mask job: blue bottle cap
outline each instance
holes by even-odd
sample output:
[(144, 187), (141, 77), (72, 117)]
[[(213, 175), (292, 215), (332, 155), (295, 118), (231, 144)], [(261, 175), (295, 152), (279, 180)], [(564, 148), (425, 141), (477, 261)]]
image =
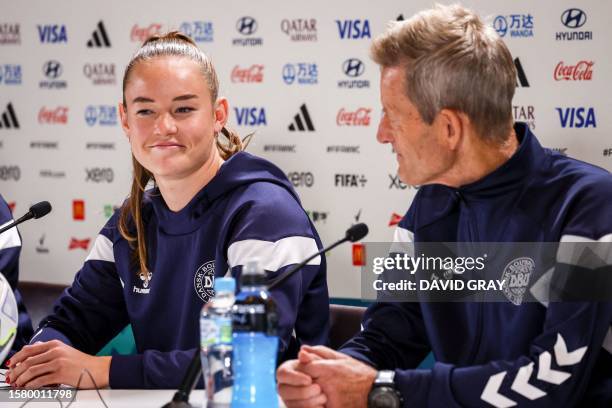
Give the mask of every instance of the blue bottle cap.
[(216, 293), (225, 292), (229, 292), (234, 293), (235, 291), (236, 286), (235, 279), (231, 277), (225, 277), (221, 278), (215, 278), (214, 285), (214, 289)]

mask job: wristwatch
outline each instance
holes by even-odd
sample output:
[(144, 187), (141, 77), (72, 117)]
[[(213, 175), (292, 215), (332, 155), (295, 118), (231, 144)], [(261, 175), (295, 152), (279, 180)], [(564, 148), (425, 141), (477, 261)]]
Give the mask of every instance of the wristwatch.
[(389, 370), (380, 370), (377, 374), (371, 390), (368, 396), (368, 408), (400, 408), (402, 402), (401, 395), (395, 387), (394, 381), (395, 371)]

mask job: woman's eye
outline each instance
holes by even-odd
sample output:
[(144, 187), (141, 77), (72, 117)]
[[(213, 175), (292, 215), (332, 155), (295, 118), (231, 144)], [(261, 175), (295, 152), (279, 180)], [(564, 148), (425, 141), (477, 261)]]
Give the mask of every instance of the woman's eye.
[(190, 107), (180, 107), (175, 110), (179, 113), (187, 113), (195, 110), (194, 108)]

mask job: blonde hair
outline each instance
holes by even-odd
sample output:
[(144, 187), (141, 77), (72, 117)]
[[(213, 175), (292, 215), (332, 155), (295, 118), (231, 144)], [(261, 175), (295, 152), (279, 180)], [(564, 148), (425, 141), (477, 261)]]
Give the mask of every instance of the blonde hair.
[(516, 86), (516, 70), (511, 54), (502, 40), (491, 26), (484, 23), (479, 16), (459, 5), (444, 6), (436, 5), (434, 9), (425, 10), (404, 21), (390, 23), (387, 31), (375, 39), (371, 47), (371, 58), (383, 68), (401, 66), (405, 68), (406, 92), (426, 123), (431, 124), (442, 109), (454, 109), (467, 114), (479, 135), (486, 140), (503, 142), (509, 134), (513, 124), (512, 101)]
[[(218, 78), (211, 60), (188, 36), (176, 31), (172, 31), (163, 35), (155, 35), (147, 39), (131, 59), (125, 70), (123, 81), (123, 105), (127, 112), (125, 92), (135, 66), (142, 61), (149, 61), (157, 57), (175, 56), (188, 58), (198, 63), (211, 95), (211, 103), (215, 103), (218, 96)], [(144, 274), (144, 279), (148, 280), (147, 251), (145, 240), (145, 229), (142, 217), (142, 201), (145, 189), (150, 180), (155, 181), (153, 174), (141, 165), (132, 154), (133, 176), (131, 190), (128, 198), (121, 208), (118, 227), (123, 238), (127, 240), (131, 247), (136, 249), (133, 253), (133, 261), (139, 265), (139, 275)], [(223, 126), (221, 134), (227, 139), (227, 143), (222, 143), (216, 134), (216, 145), (222, 158), (226, 160), (237, 152), (244, 150), (250, 135), (246, 137), (244, 143), (238, 134)], [(135, 235), (130, 231), (136, 229)]]

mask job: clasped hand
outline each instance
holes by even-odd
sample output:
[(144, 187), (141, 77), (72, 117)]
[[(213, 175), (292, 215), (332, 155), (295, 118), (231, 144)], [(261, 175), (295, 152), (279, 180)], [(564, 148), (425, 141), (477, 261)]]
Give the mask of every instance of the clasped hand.
[[(40, 342), (25, 346), (7, 362), (8, 371), (6, 375), (6, 382), (14, 386), (21, 388), (35, 389), (40, 387), (58, 384), (63, 384), (76, 387), (83, 369), (87, 369), (91, 374), (98, 388), (109, 387), (109, 374), (111, 357), (97, 357), (82, 352), (58, 340), (52, 340), (47, 342)], [(84, 373), (78, 388), (90, 389), (95, 387), (88, 374)]]
[(323, 346), (303, 346), (298, 355), (298, 359), (285, 362), (277, 369), (277, 378), (279, 394), (288, 408), (309, 408), (319, 407), (336, 408), (345, 407), (358, 408), (367, 406), (367, 398), (377, 373), (375, 369), (353, 358)]

